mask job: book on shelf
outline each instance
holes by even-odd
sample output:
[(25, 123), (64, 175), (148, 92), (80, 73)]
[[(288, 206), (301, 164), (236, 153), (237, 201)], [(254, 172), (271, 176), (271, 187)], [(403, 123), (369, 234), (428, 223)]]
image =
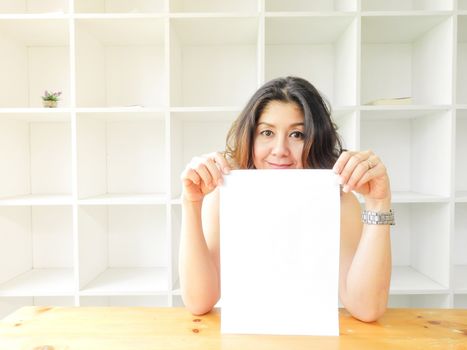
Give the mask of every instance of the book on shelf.
[(367, 105), (408, 105), (412, 104), (412, 97), (400, 97), (396, 98), (383, 98), (370, 101), (365, 104)]

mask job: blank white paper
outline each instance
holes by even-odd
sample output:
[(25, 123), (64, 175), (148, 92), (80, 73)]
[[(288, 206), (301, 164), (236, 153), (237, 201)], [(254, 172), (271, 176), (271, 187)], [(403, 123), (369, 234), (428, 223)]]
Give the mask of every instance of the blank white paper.
[(338, 300), (339, 249), (340, 245), (340, 197), (337, 176), (330, 170), (236, 170), (225, 176), (220, 191), (220, 238), (222, 307), (221, 314), (221, 332), (242, 334), (315, 335), (339, 335)]

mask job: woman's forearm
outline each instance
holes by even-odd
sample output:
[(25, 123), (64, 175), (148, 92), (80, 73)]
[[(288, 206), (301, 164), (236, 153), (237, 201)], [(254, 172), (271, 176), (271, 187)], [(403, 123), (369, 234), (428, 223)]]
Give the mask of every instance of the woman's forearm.
[[(380, 317), (384, 312), (386, 308), (390, 284), (392, 262), (391, 260), (390, 225), (377, 225), (365, 224), (359, 244), (348, 272), (346, 284), (346, 294), (345, 307), (356, 317), (364, 321), (369, 322), (373, 321)], [(390, 201), (382, 203), (366, 203), (366, 209), (371, 211), (386, 212), (390, 210)]]
[(194, 314), (203, 314), (210, 311), (220, 297), (220, 285), (217, 270), (211, 258), (202, 229), (201, 212), (202, 202), (195, 202), (183, 201), (182, 206), (182, 219), (179, 264), (179, 273), (182, 297), (187, 308)]

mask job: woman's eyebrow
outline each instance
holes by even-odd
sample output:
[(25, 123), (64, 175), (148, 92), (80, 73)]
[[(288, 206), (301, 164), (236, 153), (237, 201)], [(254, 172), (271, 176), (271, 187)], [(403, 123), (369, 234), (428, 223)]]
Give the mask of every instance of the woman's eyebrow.
[[(275, 127), (275, 125), (265, 122), (260, 122), (259, 121), (258, 126), (263, 124), (270, 127)], [(297, 122), (299, 123), (294, 123), (289, 126), (291, 127), (300, 126), (304, 126), (304, 123), (302, 122)]]

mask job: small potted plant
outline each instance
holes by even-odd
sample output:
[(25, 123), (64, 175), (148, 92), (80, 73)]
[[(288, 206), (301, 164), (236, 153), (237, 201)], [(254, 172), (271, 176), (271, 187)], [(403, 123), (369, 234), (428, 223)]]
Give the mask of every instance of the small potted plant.
[(44, 92), (44, 96), (42, 96), (43, 104), (44, 107), (49, 108), (55, 108), (57, 107), (57, 103), (60, 99), (61, 92), (53, 92), (49, 93), (47, 90)]

